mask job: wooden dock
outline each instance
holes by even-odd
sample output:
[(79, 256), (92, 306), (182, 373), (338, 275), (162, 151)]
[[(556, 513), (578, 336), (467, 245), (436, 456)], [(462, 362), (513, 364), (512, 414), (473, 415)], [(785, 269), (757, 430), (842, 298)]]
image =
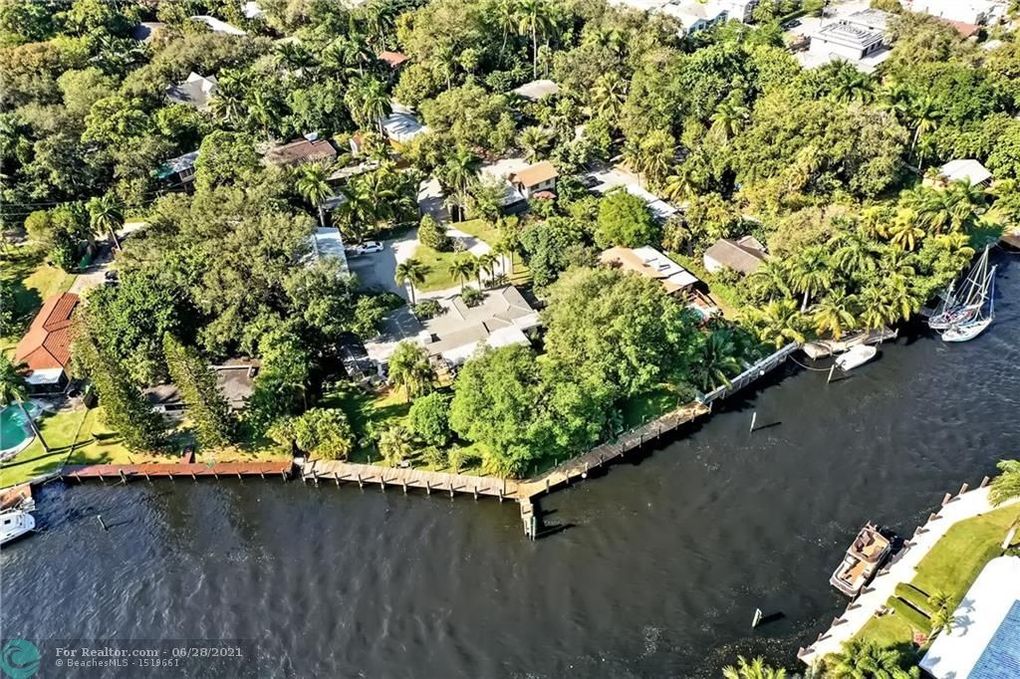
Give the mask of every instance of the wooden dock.
[(802, 348), (805, 354), (810, 358), (814, 360), (844, 353), (854, 346), (875, 344), (898, 338), (898, 331), (886, 328), (857, 333), (841, 340), (818, 340), (806, 343)]
[(257, 476), (262, 478), (271, 477), (289, 478), (294, 463), (289, 460), (266, 462), (226, 462), (209, 464), (201, 463), (149, 463), (122, 465), (115, 464), (73, 465), (65, 466), (62, 472), (63, 478), (81, 481), (91, 479), (112, 479), (124, 481), (141, 478), (149, 480), (160, 478), (239, 478)]
[(357, 483), (361, 488), (366, 485), (401, 489), (405, 492), (411, 488), (424, 489), (426, 493), (467, 494), (477, 497), (484, 496), (515, 500), (520, 499), (520, 482), (510, 479), (429, 471), (411, 468), (397, 468), (366, 464), (357, 464), (338, 461), (316, 460), (302, 464), (301, 475), (306, 482), (332, 482), (337, 485)]

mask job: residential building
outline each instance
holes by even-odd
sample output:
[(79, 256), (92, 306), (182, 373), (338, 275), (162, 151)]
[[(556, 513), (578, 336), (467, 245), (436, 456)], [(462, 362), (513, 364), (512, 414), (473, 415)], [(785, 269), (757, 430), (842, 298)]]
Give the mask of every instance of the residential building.
[(928, 14), (954, 23), (974, 25), (988, 25), (996, 21), (1005, 14), (1007, 3), (1000, 0), (906, 0), (905, 7), (911, 11)]
[(26, 363), (28, 371), (24, 378), (33, 392), (49, 392), (63, 390), (69, 378), (68, 368), (71, 358), (71, 327), (72, 317), (80, 301), (79, 295), (64, 293), (47, 299), (15, 349), (14, 360), (15, 364)]
[(694, 291), (701, 282), (697, 277), (656, 249), (648, 246), (636, 248), (615, 247), (605, 250), (600, 256), (600, 263), (604, 265), (618, 267), (625, 271), (632, 272), (647, 278), (658, 280), (669, 295), (685, 295)]
[(319, 139), (315, 134), (271, 148), (266, 154), (264, 158), (267, 163), (278, 166), (287, 167), (292, 167), (307, 163), (320, 162), (333, 162), (337, 156), (337, 152), (329, 140)]
[(511, 174), (508, 179), (511, 185), (515, 188), (527, 199), (538, 197), (543, 193), (554, 194), (558, 175), (555, 165), (548, 161), (543, 161), (519, 170)]
[(422, 124), (412, 109), (392, 101), (391, 108), (391, 113), (380, 121), (383, 133), (391, 142), (399, 144), (407, 143), (422, 133), (427, 132), (428, 128)]
[(196, 164), (199, 151), (194, 151), (168, 160), (156, 170), (156, 177), (161, 180), (166, 182), (171, 185), (182, 185), (194, 181)]
[(991, 184), (993, 174), (978, 161), (974, 159), (956, 159), (945, 164), (939, 169), (937, 181), (933, 182), (926, 180), (926, 184), (947, 184), (958, 181), (964, 181), (975, 187), (985, 187)]
[(212, 16), (206, 15), (196, 15), (189, 18), (195, 22), (204, 24), (213, 32), (236, 36), (242, 36), (247, 35), (245, 31)]
[(842, 22), (857, 26), (870, 32), (879, 34), (884, 37), (889, 35), (889, 26), (892, 15), (887, 12), (872, 8), (869, 8), (846, 15), (842, 20)]
[(646, 189), (637, 176), (620, 166), (597, 170), (586, 176), (591, 191), (598, 195), (604, 195), (610, 191), (621, 188), (644, 201), (647, 208), (656, 220), (663, 222), (679, 213), (679, 209)]
[(553, 80), (545, 79), (538, 79), (524, 84), (512, 90), (512, 93), (522, 98), (532, 101), (538, 101), (546, 97), (554, 96), (558, 94), (560, 90), (558, 85)]
[(885, 49), (883, 34), (855, 24), (844, 22), (826, 24), (811, 36), (810, 53), (827, 59), (840, 58), (853, 62), (857, 62)]
[(338, 260), (345, 271), (349, 270), (344, 241), (338, 228), (332, 227), (319, 227), (314, 230), (310, 238), (311, 251), (307, 260), (309, 263), (323, 259), (333, 258)]
[(704, 252), (703, 261), (706, 270), (712, 273), (716, 273), (724, 269), (728, 269), (744, 275), (749, 275), (755, 273), (767, 258), (765, 247), (753, 236), (746, 236), (737, 240), (727, 239), (719, 239)]
[(717, 3), (726, 10), (729, 19), (739, 21), (743, 23), (751, 23), (753, 20), (753, 10), (760, 4), (760, 0), (716, 0)]
[(461, 365), (483, 345), (495, 348), (515, 344), (526, 345), (531, 343), (526, 333), (538, 327), (540, 323), (539, 315), (515, 287), (509, 285), (484, 291), (484, 301), (473, 307), (467, 306), (459, 296), (437, 300), (443, 307), (443, 312), (430, 320), (419, 321), (406, 306), (396, 310), (384, 320), (382, 334), (364, 343), (366, 356), (378, 366), (381, 373), (397, 345), (403, 341), (411, 341), (425, 348), (433, 359), (449, 368)]
[(527, 200), (521, 191), (511, 183), (509, 178), (518, 172), (530, 166), (524, 158), (504, 158), (492, 163), (481, 166), (479, 170), (479, 175), (483, 182), (503, 185), (504, 194), (501, 200), (501, 209), (504, 214), (517, 214), (526, 210), (528, 206)]
[(184, 82), (168, 86), (166, 91), (168, 99), (175, 103), (191, 106), (201, 111), (209, 110), (212, 99), (218, 88), (217, 80), (215, 76), (206, 77), (192, 71)]
[(659, 8), (659, 11), (673, 17), (679, 21), (689, 36), (724, 22), (728, 19), (728, 9), (715, 0), (704, 2), (697, 0), (673, 0)]
[(382, 50), (377, 55), (378, 59), (386, 64), (392, 70), (397, 70), (411, 58), (403, 53), (396, 51)]
[(987, 564), (964, 596), (951, 618), (954, 622), (935, 637), (920, 663), (920, 668), (933, 679), (1001, 679), (1020, 676), (1020, 556), (1000, 556)]
[[(216, 376), (216, 383), (231, 409), (238, 411), (245, 407), (255, 388), (255, 379), (261, 367), (260, 359), (255, 358), (233, 358), (223, 364), (209, 366)], [(162, 413), (182, 413), (187, 407), (183, 400), (177, 387), (172, 384), (163, 384), (145, 388), (142, 393), (155, 410)]]

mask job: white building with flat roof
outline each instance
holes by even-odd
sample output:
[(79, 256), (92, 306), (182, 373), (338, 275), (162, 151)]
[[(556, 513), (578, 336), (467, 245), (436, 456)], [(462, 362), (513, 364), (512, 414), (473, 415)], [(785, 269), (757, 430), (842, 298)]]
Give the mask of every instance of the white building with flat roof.
[(1005, 15), (1007, 3), (1000, 0), (906, 0), (905, 7), (911, 11), (924, 13), (950, 21), (976, 25), (986, 25), (992, 23)]

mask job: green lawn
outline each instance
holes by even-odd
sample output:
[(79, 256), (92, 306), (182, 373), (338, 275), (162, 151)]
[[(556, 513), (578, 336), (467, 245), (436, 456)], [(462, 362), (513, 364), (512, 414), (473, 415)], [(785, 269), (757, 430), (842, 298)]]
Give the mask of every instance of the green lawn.
[(64, 292), (70, 288), (75, 277), (58, 268), (46, 264), (44, 253), (33, 247), (12, 248), (11, 253), (0, 253), (0, 280), (15, 282), (15, 295), (18, 319), (18, 330), (5, 336), (0, 336), (0, 353), (12, 350), (17, 343), (25, 329), (46, 298)]
[(75, 411), (62, 411), (54, 414), (46, 413), (36, 422), (51, 451), (45, 452), (38, 438), (31, 445), (9, 461), (5, 462), (0, 470), (0, 488), (24, 482), (36, 476), (54, 471), (62, 465), (70, 450), (76, 432), (86, 413), (80, 410)]
[[(1000, 546), (1009, 528), (1020, 516), (1020, 508), (1014, 506), (1001, 508), (954, 525), (917, 566), (917, 574), (910, 584), (929, 595), (941, 590), (949, 595), (951, 608), (955, 609), (984, 566), (992, 559), (1000, 555)], [(915, 630), (927, 635), (930, 629), (918, 629), (918, 620), (908, 620), (908, 615), (894, 613), (869, 621), (858, 634), (873, 640), (883, 646), (912, 643)], [(896, 610), (904, 605), (892, 597), (888, 605)]]
[(680, 405), (676, 389), (668, 385), (663, 385), (657, 390), (631, 398), (623, 405), (623, 425), (625, 430), (634, 428), (675, 409)]
[(390, 390), (378, 395), (369, 394), (353, 386), (341, 385), (330, 393), (326, 394), (320, 403), (321, 407), (342, 409), (348, 417), (358, 440), (358, 447), (350, 456), (350, 462), (369, 462), (380, 463), (379, 457), (371, 440), (372, 432), (384, 429), (388, 426), (403, 423), (410, 408), (410, 403), (396, 390)]
[(424, 282), (416, 286), (417, 290), (426, 292), (451, 288), (458, 285), (460, 281), (456, 280), (449, 271), (450, 266), (456, 258), (460, 257), (464, 253), (452, 252), (440, 252), (424, 245), (419, 245), (414, 252), (414, 258), (421, 262), (427, 270)]
[(719, 281), (717, 277), (707, 271), (700, 259), (671, 252), (667, 253), (669, 258), (682, 266), (708, 285), (711, 298), (719, 306), (725, 318), (732, 319), (738, 315), (742, 304), (738, 291), (726, 283)]
[(499, 230), (494, 224), (481, 219), (474, 219), (456, 223), (451, 223), (449, 227), (468, 234), (477, 238), (492, 247), (500, 240), (501, 236)]

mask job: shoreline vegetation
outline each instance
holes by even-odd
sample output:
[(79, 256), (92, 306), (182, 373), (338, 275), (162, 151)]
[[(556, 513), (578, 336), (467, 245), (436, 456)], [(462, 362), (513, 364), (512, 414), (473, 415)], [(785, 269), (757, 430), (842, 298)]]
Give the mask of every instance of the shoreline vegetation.
[[(839, 59), (814, 69), (801, 66), (782, 21), (822, 10), (816, 0), (761, 0), (749, 17), (691, 32), (675, 17), (595, 0), (374, 0), (353, 6), (327, 1), (238, 3), (69, 0), (8, 0), (0, 5), (0, 165), (0, 407), (17, 407), (32, 396), (27, 377), (40, 367), (14, 360), (15, 346), (46, 298), (72, 288), (83, 296), (56, 362), (74, 393), (41, 419), (35, 442), (0, 470), (0, 486), (63, 464), (149, 461), (307, 459), (527, 479), (720, 389), (781, 347), (908, 323), (964, 270), (976, 252), (1020, 220), (1020, 42), (1006, 27), (989, 27), (970, 40), (945, 21), (878, 0), (888, 19), (889, 57), (871, 74)], [(489, 347), (486, 342), (513, 319), (457, 330), (480, 338), (474, 355), (448, 358), (425, 331), (368, 358), (401, 317), (415, 327), (445, 310), (428, 292), (447, 289), (464, 310), (508, 289), (534, 309), (538, 322)], [(604, 263), (607, 251), (650, 252), (665, 253), (699, 280), (687, 287)], [(215, 369), (238, 363), (252, 367), (244, 397), (227, 397)], [(742, 253), (716, 267), (706, 255), (716, 247)], [(518, 171), (500, 179), (491, 173), (502, 163), (541, 171)], [(158, 394), (168, 392), (182, 416), (169, 417)], [(371, 240), (400, 242), (400, 248), (359, 248)], [(863, 657), (889, 651), (875, 645), (851, 650)], [(851, 657), (832, 676), (854, 676)], [(321, 252), (319, 237), (346, 250)], [(756, 676), (752, 661), (731, 676)], [(979, 175), (953, 173), (961, 163)]]

